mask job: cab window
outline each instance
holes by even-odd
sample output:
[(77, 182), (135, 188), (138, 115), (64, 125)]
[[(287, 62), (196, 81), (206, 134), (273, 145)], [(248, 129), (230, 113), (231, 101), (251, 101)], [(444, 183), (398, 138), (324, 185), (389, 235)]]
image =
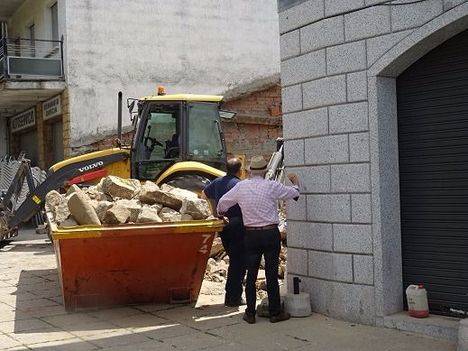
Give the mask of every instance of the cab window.
[(219, 114), (217, 104), (207, 103), (193, 103), (189, 105), (188, 126), (188, 153), (190, 158), (202, 160), (218, 159), (223, 156), (224, 150), (220, 134), (221, 130), (219, 119)]
[(155, 104), (149, 108), (145, 129), (138, 146), (139, 151), (138, 155), (139, 161), (137, 167), (137, 171), (139, 179), (146, 179), (155, 180), (163, 170), (170, 166), (173, 162), (179, 158), (180, 154), (180, 104), (169, 104)]
[(179, 108), (173, 109), (169, 106), (165, 107), (164, 109), (159, 106), (157, 110), (149, 113), (147, 124), (143, 136), (143, 141), (144, 159), (149, 160), (173, 159), (179, 157), (180, 147), (180, 135), (178, 125), (178, 120)]

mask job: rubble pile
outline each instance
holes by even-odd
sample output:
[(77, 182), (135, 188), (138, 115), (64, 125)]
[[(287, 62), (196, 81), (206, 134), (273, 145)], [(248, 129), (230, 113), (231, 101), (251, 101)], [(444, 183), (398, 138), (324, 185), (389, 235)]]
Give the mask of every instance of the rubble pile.
[[(204, 279), (211, 282), (216, 282), (221, 283), (226, 281), (229, 262), (229, 257), (224, 249), (220, 238), (216, 237), (213, 241), (213, 243), (210, 254), (210, 257), (208, 261)], [(265, 263), (263, 257), (262, 259), (260, 269), (258, 273), (256, 285), (257, 291), (257, 298), (262, 299), (267, 296), (266, 289)], [(285, 279), (286, 271), (287, 247), (282, 243), (280, 254), (280, 262), (278, 272), (278, 277), (281, 281)]]
[(207, 201), (199, 198), (197, 194), (187, 190), (176, 188), (164, 183), (161, 187), (150, 181), (143, 183), (134, 179), (125, 179), (114, 176), (109, 176), (102, 179), (97, 185), (82, 189), (75, 185), (71, 186), (65, 195), (53, 190), (46, 195), (46, 210), (51, 213), (58, 227), (67, 227), (79, 225), (115, 225), (127, 223), (139, 223), (172, 222), (208, 219), (211, 215), (211, 210)]

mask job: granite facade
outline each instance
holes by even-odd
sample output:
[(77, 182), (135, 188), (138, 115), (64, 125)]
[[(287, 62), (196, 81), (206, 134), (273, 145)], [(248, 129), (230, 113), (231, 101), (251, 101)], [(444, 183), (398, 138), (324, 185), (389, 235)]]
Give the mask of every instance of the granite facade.
[(305, 185), (300, 202), (288, 206), (289, 227), (288, 244), (293, 250), (288, 253), (288, 279), (299, 275), (304, 283), (302, 289), (310, 293), (312, 305), (315, 311), (351, 321), (383, 326), (383, 318), (402, 309), (401, 259), (399, 217), (398, 145), (396, 127), (396, 103), (395, 78), (414, 62), (447, 39), (468, 27), (468, 1), (429, 0), (405, 5), (399, 0), (397, 5), (382, 5), (382, 1), (366, 0), (310, 0), (295, 2), (280, 8), (280, 23), (284, 124), (284, 137), (286, 141), (286, 164), (289, 170), (299, 173)]

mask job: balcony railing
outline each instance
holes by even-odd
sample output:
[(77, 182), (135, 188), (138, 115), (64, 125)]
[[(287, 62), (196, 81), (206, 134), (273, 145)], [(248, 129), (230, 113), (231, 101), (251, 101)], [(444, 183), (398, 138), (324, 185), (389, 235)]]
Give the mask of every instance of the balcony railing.
[(2, 38), (0, 41), (0, 80), (61, 80), (64, 78), (63, 65), (63, 40), (35, 40), (16, 38), (17, 39), (7, 38)]

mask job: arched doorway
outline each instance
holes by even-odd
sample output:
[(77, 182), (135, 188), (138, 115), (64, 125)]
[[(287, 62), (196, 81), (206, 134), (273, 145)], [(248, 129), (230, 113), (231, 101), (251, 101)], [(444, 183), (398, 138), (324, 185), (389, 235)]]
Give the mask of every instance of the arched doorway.
[(398, 150), (399, 155), (401, 233), (401, 240), (403, 271), (403, 290), (410, 284), (423, 283), (428, 291), (428, 295), (431, 312), (441, 314), (457, 314), (457, 311), (468, 311), (468, 30), (465, 30), (431, 51), (405, 70), (397, 79)]

